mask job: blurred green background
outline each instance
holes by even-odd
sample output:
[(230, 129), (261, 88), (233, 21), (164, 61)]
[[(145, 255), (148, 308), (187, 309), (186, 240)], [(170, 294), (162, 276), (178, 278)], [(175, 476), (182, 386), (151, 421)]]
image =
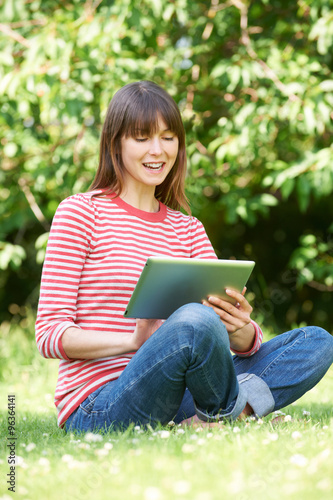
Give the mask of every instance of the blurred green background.
[(187, 133), (188, 168), (187, 191), (193, 214), (202, 220), (220, 258), (254, 259), (257, 263), (249, 284), (249, 298), (255, 310), (255, 318), (271, 331), (280, 332), (301, 324), (318, 324), (333, 333), (333, 146), (333, 2), (329, 0), (268, 1), (264, 0), (197, 1), (193, 0), (97, 0), (77, 1), (5, 0), (0, 3), (0, 219), (0, 322), (6, 331), (10, 323), (18, 325), (30, 335), (38, 299), (40, 275), (50, 223), (60, 201), (73, 193), (87, 190), (97, 168), (99, 137), (106, 109), (113, 94), (124, 84), (141, 79), (153, 80), (168, 90), (180, 106)]

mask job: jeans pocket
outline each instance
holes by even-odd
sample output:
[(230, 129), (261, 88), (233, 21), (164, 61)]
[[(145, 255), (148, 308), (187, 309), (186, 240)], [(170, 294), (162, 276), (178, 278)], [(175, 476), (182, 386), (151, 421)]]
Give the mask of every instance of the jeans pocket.
[(90, 414), (93, 412), (94, 408), (97, 398), (102, 390), (104, 389), (105, 385), (104, 383), (103, 385), (96, 389), (95, 391), (88, 395), (86, 399), (80, 404), (80, 409), (82, 409), (85, 413)]

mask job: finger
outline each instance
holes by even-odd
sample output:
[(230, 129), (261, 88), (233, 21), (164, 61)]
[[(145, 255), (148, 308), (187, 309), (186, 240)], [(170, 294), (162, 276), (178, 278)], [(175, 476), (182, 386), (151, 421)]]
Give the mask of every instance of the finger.
[[(240, 306), (240, 304), (236, 302), (236, 304), (227, 301), (214, 296), (210, 296), (209, 298), (208, 296), (208, 302), (214, 306), (218, 307), (223, 310), (226, 311), (233, 316), (235, 316), (233, 315), (239, 316)], [(241, 297), (243, 296), (239, 294), (237, 294)]]
[(226, 289), (226, 294), (231, 297), (235, 299), (243, 310), (248, 312), (252, 312), (253, 308), (252, 307), (247, 300), (244, 295), (245, 292), (243, 288), (242, 294), (240, 293), (230, 289)]
[[(228, 325), (229, 329), (227, 327), (228, 333), (229, 331), (234, 331), (243, 327), (251, 321), (248, 315), (240, 312), (239, 311), (237, 316), (233, 315), (221, 308), (213, 305), (206, 301), (203, 301), (202, 304), (212, 308), (226, 326)], [(234, 310), (238, 311), (237, 309)]]

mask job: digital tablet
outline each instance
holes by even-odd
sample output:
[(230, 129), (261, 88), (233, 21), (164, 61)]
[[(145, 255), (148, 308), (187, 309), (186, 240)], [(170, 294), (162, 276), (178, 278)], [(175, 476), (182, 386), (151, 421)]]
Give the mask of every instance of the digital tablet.
[(255, 264), (254, 261), (180, 258), (162, 257), (156, 257), (148, 258), (124, 313), (124, 317), (135, 318), (145, 318), (166, 319), (177, 309), (185, 304), (193, 302), (199, 303), (210, 295), (218, 296), (232, 302), (232, 299), (225, 294), (225, 288), (242, 291), (248, 279)]

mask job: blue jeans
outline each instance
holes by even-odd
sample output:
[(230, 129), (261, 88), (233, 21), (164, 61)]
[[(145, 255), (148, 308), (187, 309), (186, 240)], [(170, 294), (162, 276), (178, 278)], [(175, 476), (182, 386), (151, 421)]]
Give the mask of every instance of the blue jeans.
[(333, 337), (323, 329), (315, 327), (300, 328), (277, 336), (262, 345), (258, 352), (248, 358), (231, 355), (228, 333), (218, 315), (209, 307), (199, 304), (187, 304), (173, 313), (136, 353), (118, 379), (108, 382), (93, 392), (70, 416), (65, 425), (66, 430), (90, 431), (111, 428), (125, 428), (131, 423), (138, 425), (168, 423), (171, 419), (177, 423), (196, 414), (203, 420), (236, 419), (248, 402), (257, 416), (264, 416), (295, 401), (320, 381), (333, 362)]

